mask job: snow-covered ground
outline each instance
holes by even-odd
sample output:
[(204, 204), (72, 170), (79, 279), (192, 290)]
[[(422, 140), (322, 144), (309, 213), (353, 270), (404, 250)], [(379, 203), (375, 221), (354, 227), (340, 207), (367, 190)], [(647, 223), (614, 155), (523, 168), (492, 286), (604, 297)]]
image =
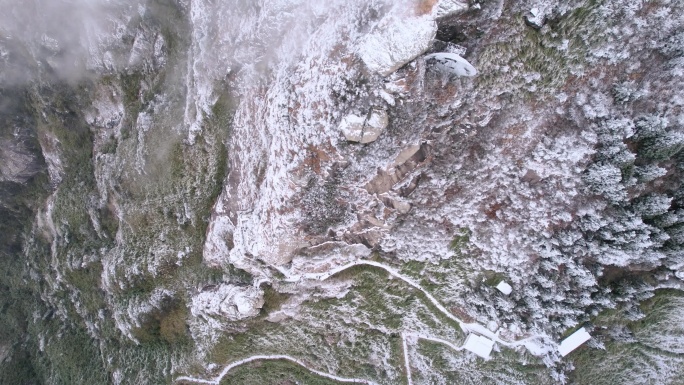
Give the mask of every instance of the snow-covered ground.
[[(26, 37), (17, 22), (0, 14), (0, 81), (4, 81), (13, 35), (28, 42), (22, 49), (38, 63), (31, 71), (60, 79), (58, 91), (29, 85), (40, 145), (52, 191), (36, 218), (27, 268), (43, 300), (55, 311), (34, 311), (34, 322), (80, 317), (87, 335), (106, 345), (115, 334), (147, 352), (149, 339), (191, 344), (192, 350), (149, 353), (167, 378), (217, 385), (234, 367), (261, 360), (285, 360), (329, 379), (345, 382), (395, 383), (405, 375), (409, 384), (454, 382), (446, 371), (507, 365), (525, 382), (523, 365), (535, 365), (535, 372), (562, 383), (573, 365), (556, 350), (562, 335), (611, 308), (633, 321), (644, 316), (638, 305), (661, 288), (681, 288), (684, 272), (682, 194), (682, 64), (684, 11), (679, 3), (611, 0), (602, 2), (410, 0), (252, 1), (181, 0), (171, 5), (158, 1), (63, 2), (84, 20), (61, 32), (58, 24), (70, 13), (52, 4), (34, 17), (45, 25)], [(463, 349), (464, 334), (478, 334), (495, 343), (490, 361), (479, 361)], [(20, 176), (29, 156), (4, 148), (11, 160), (0, 166), (1, 175)], [(116, 383), (132, 379), (111, 349), (99, 347)], [(84, 134), (75, 145), (72, 137), (48, 126), (81, 118)], [(26, 9), (9, 0), (0, 0), (11, 15), (24, 17)], [(649, 337), (672, 351), (679, 339)], [(511, 284), (501, 293), (495, 287), (503, 281)], [(82, 169), (93, 178), (73, 178)], [(41, 351), (51, 341), (41, 334)]]

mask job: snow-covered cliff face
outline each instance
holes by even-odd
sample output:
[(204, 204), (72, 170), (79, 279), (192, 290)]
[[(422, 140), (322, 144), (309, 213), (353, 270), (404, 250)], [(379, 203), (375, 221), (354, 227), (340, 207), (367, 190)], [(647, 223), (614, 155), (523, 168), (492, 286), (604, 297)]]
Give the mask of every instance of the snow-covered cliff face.
[[(229, 177), (214, 214), (205, 249), (205, 258), (212, 263), (231, 262), (241, 267), (250, 264), (256, 275), (271, 275), (258, 270), (271, 266), (280, 267), (289, 263), (297, 251), (324, 241), (327, 226), (314, 222), (328, 221), (342, 232), (354, 222), (353, 201), (363, 183), (357, 180), (349, 184), (339, 178), (350, 151), (340, 147), (348, 145), (337, 126), (346, 112), (359, 112), (364, 116), (375, 108), (386, 109), (386, 102), (376, 95), (383, 90), (376, 74), (370, 73), (355, 53), (367, 44), (364, 38), (379, 22), (394, 23), (395, 13), (410, 19), (411, 9), (400, 3), (391, 7), (385, 4), (342, 1), (324, 6), (313, 6), (308, 2), (277, 2), (268, 4), (258, 16), (267, 18), (272, 14), (281, 15), (268, 27), (282, 38), (283, 45), (274, 45), (268, 36), (264, 41), (250, 41), (249, 46), (265, 45), (265, 50), (245, 59), (246, 63), (237, 73), (239, 87), (244, 90), (234, 121), (229, 149), (232, 154)], [(394, 60), (393, 66), (407, 62), (427, 48), (425, 43), (423, 48), (410, 48), (407, 56)], [(334, 182), (349, 191), (347, 200), (337, 196), (343, 191), (330, 191)], [(257, 256), (262, 261), (261, 266), (246, 262), (245, 255)], [(226, 238), (232, 239), (232, 249), (228, 260), (224, 243)], [(432, 20), (423, 29), (434, 36), (435, 25)], [(368, 86), (359, 88), (355, 85), (363, 78), (368, 78)], [(229, 20), (219, 20), (219, 25), (228, 26), (233, 23)], [(396, 36), (397, 41), (411, 40)], [(328, 211), (323, 213), (315, 212), (320, 208)]]
[[(393, 385), (414, 369), (413, 383), (454, 383), (453, 371), (488, 372), (466, 352), (437, 350), (435, 340), (459, 346), (468, 330), (499, 338), (491, 364), (513, 375), (488, 377), (494, 382), (544, 383), (563, 380), (569, 368), (555, 351), (557, 338), (609, 307), (634, 320), (641, 316), (637, 304), (653, 295), (655, 288), (680, 287), (683, 276), (681, 170), (683, 10), (676, 2), (602, 2), (406, 0), (146, 1), (0, 1), (0, 96), (15, 100), (0, 104), (0, 209), (8, 213), (2, 229), (17, 228), (2, 239), (7, 270), (22, 272), (0, 279), (10, 316), (11, 332), (0, 335), (0, 360), (24, 367), (53, 382), (167, 383), (180, 374), (218, 375), (220, 366), (256, 355), (290, 355), (312, 370)], [(86, 375), (78, 371), (79, 353), (103, 357)], [(493, 289), (502, 279), (514, 286), (508, 297)], [(84, 347), (76, 354), (58, 355), (68, 344)], [(520, 361), (535, 370), (519, 370)]]

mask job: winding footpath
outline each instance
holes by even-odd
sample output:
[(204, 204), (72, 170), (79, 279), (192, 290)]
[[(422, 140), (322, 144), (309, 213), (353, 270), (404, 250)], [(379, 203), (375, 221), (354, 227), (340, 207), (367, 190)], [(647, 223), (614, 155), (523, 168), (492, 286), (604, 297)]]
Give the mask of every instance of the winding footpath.
[[(402, 274), (397, 270), (379, 262), (367, 260), (358, 260), (323, 273), (308, 273), (300, 275), (293, 275), (279, 269), (286, 277), (285, 282), (298, 282), (304, 280), (311, 280), (324, 281), (339, 273), (355, 266), (371, 266), (385, 270), (392, 276), (405, 282), (412, 287), (422, 292), (429, 301), (445, 316), (458, 324), (462, 330), (468, 333), (476, 333), (508, 347), (524, 346), (533, 354), (540, 355), (549, 348), (534, 342), (536, 340), (543, 340), (545, 336), (537, 335), (511, 342), (500, 339), (497, 333), (491, 331), (479, 323), (467, 323), (451, 313), (431, 294), (411, 278)], [(217, 377), (211, 380), (185, 376), (176, 378), (176, 382), (183, 381), (203, 384), (218, 385), (228, 372), (236, 367), (250, 362), (262, 360), (285, 360), (296, 364), (317, 375), (343, 383), (377, 385), (376, 383), (365, 379), (346, 378), (337, 376), (311, 368), (302, 361), (288, 355), (255, 355), (227, 365)], [(448, 341), (430, 336), (409, 332), (405, 332), (401, 334), (406, 376), (408, 385), (413, 385), (407, 339), (424, 340), (442, 344), (456, 351), (461, 351), (464, 347), (457, 346)]]
[(533, 336), (523, 339), (511, 342), (500, 339), (497, 333), (494, 333), (479, 323), (467, 323), (457, 317), (446, 309), (435, 297), (413, 280), (395, 269), (379, 262), (367, 260), (358, 260), (323, 273), (311, 273), (298, 276), (291, 276), (288, 280), (310, 279), (324, 281), (332, 276), (355, 266), (364, 265), (379, 268), (384, 270), (394, 277), (404, 281), (412, 287), (422, 292), (429, 301), (444, 315), (453, 321), (457, 322), (462, 330), (469, 333), (474, 332), (490, 339), (507, 347), (514, 347), (524, 345), (532, 352), (539, 351), (539, 346), (531, 341), (538, 340), (542, 336)]
[(372, 385), (377, 385), (376, 383), (368, 380), (362, 379), (346, 378), (333, 375), (310, 368), (309, 366), (300, 360), (286, 355), (256, 355), (248, 358), (236, 361), (226, 366), (218, 376), (211, 380), (202, 379), (191, 377), (183, 376), (176, 378), (176, 382), (184, 381), (202, 384), (219, 385), (222, 379), (226, 376), (228, 372), (236, 367), (255, 361), (274, 360), (283, 360), (291, 362), (303, 367), (309, 371), (317, 375), (343, 383), (363, 384)]

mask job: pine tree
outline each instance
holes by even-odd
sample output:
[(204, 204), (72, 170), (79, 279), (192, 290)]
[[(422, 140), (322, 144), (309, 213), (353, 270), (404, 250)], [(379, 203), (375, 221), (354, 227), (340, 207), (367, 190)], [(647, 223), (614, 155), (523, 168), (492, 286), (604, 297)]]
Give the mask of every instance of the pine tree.
[(634, 123), (635, 129), (634, 140), (638, 141), (655, 137), (663, 133), (668, 125), (668, 121), (666, 118), (651, 114), (642, 116), (636, 119)]
[(584, 176), (584, 180), (592, 192), (603, 196), (613, 203), (624, 201), (627, 196), (626, 192), (622, 183), (622, 172), (619, 168), (612, 164), (604, 162), (605, 163), (595, 163), (588, 168)]
[(637, 182), (642, 183), (648, 183), (668, 174), (666, 169), (654, 164), (645, 164), (647, 165), (638, 166), (634, 167), (633, 173), (636, 178)]
[(670, 132), (659, 132), (651, 137), (647, 137), (639, 143), (638, 154), (651, 161), (661, 161), (669, 159), (680, 151), (684, 145), (684, 133), (672, 131)]
[(664, 194), (649, 194), (637, 198), (632, 204), (632, 208), (636, 214), (641, 216), (643, 218), (653, 218), (660, 215), (666, 214), (670, 208), (672, 203), (672, 198)]

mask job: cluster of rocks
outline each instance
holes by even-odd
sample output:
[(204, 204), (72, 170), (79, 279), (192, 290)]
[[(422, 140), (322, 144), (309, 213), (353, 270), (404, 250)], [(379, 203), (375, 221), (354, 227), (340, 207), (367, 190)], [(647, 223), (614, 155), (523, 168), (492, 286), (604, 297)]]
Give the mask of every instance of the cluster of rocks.
[[(436, 18), (467, 11), (468, 7), (465, 2), (452, 0), (439, 2), (432, 12), (411, 17), (401, 17), (397, 15), (391, 14), (384, 18), (377, 29), (368, 34), (361, 44), (357, 52), (369, 70), (385, 77), (390, 75), (408, 63), (427, 52), (434, 45), (437, 28)], [(373, 107), (366, 116), (351, 114), (344, 117), (341, 122), (339, 128), (348, 141), (365, 144), (375, 141), (389, 124), (387, 111), (378, 107)], [(440, 52), (428, 55), (424, 58), (437, 69), (446, 72), (451, 75), (472, 77), (477, 74), (476, 69), (466, 60), (457, 53), (451, 52)]]

